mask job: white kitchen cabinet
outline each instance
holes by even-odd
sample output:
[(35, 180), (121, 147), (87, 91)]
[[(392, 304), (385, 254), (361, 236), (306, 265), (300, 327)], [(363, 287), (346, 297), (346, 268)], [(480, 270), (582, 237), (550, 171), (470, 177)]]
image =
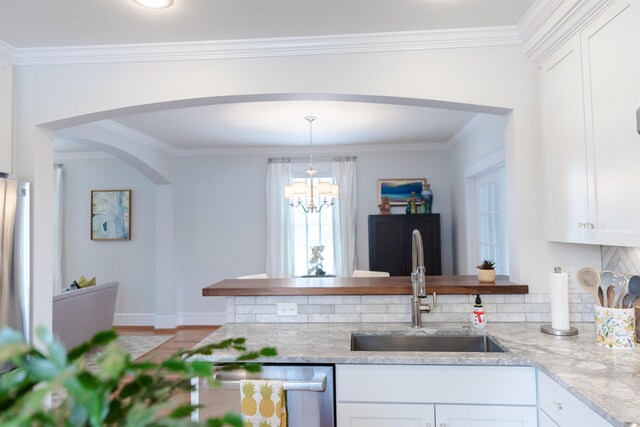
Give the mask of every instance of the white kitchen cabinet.
[(349, 427), (426, 426), (433, 422), (434, 427), (494, 426), (535, 427), (537, 423), (535, 369), (526, 367), (469, 366), (364, 365), (337, 365), (336, 370), (336, 401), (338, 427)]
[(453, 405), (436, 405), (436, 427), (443, 427), (537, 427), (536, 414), (536, 407), (502, 406)]
[(12, 63), (0, 57), (0, 173), (10, 173), (12, 164), (12, 140), (13, 94), (13, 67)]
[(349, 403), (338, 404), (337, 419), (337, 425), (341, 427), (435, 427), (435, 409), (434, 405), (415, 404), (399, 404), (395, 403), (385, 404)]
[(637, 166), (637, 160), (640, 156), (640, 135), (636, 132), (635, 112), (640, 103), (640, 3), (632, 0), (616, 0), (604, 12), (550, 56), (541, 69), (541, 83), (543, 114), (543, 134), (546, 141), (547, 195), (547, 222), (548, 238), (553, 241), (632, 246), (640, 246), (640, 170)]
[(637, 132), (635, 113), (640, 104), (640, 4), (637, 0), (618, 0), (581, 32), (582, 53), (585, 87), (585, 103), (588, 107), (585, 115), (587, 147), (592, 150), (590, 170), (593, 175), (595, 199), (595, 243), (611, 245), (640, 245), (640, 169), (637, 162), (640, 157), (640, 136)]
[[(598, 415), (576, 397), (557, 383), (544, 373), (538, 371), (538, 405), (541, 412), (542, 412), (559, 427), (571, 427), (575, 426), (596, 427), (611, 427), (611, 424)], [(541, 426), (555, 424), (548, 424), (546, 419), (547, 424), (541, 422)], [(540, 417), (541, 420), (545, 417)]]
[(541, 427), (558, 427), (558, 426), (544, 411), (540, 410), (539, 409), (538, 416), (538, 426)]
[(547, 167), (549, 171), (547, 178), (550, 191), (546, 192), (548, 206), (547, 219), (550, 239), (565, 242), (588, 243), (590, 239), (589, 228), (590, 224), (587, 163), (587, 153), (585, 139), (585, 126), (580, 38), (576, 35), (555, 52), (545, 63), (542, 68), (541, 81), (544, 133), (547, 140)]

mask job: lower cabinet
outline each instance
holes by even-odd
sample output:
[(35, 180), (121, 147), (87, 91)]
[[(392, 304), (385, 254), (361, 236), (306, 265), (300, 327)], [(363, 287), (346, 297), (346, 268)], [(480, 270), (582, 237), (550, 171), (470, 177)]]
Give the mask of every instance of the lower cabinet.
[(436, 405), (420, 404), (393, 404), (338, 403), (338, 427), (481, 427), (536, 427), (536, 407), (519, 407), (488, 405), (452, 405), (440, 404)]
[(575, 396), (544, 373), (531, 367), (511, 366), (408, 365), (383, 365), (353, 364), (349, 365), (336, 365), (336, 405), (337, 427), (579, 427), (612, 427), (612, 425)]
[(388, 365), (337, 365), (336, 372), (337, 427), (537, 427), (537, 421), (535, 369), (527, 367)]
[(337, 408), (337, 427), (435, 427), (434, 405), (423, 405), (394, 403), (384, 404), (356, 403), (338, 403)]
[(528, 406), (517, 406), (475, 405), (436, 405), (436, 422), (435, 426), (440, 427), (535, 427), (537, 426), (536, 408)]
[(575, 426), (596, 427), (611, 427), (611, 424), (592, 410), (584, 403), (557, 383), (547, 375), (538, 370), (538, 405), (540, 409), (540, 419), (545, 420), (546, 424), (541, 422), (540, 427), (548, 426), (571, 427)]

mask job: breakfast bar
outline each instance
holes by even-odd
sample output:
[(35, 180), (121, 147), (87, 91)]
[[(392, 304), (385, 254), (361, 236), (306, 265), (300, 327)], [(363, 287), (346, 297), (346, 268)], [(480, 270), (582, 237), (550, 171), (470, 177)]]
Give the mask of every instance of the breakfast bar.
[[(202, 289), (202, 296), (307, 296), (330, 295), (411, 295), (412, 289), (410, 277), (400, 276), (391, 277), (313, 277), (282, 279), (226, 279)], [(506, 294), (529, 294), (529, 289), (527, 285), (510, 282), (507, 276), (497, 276), (495, 283), (480, 283), (475, 275), (452, 275), (448, 276), (426, 276), (427, 294), (447, 295)]]

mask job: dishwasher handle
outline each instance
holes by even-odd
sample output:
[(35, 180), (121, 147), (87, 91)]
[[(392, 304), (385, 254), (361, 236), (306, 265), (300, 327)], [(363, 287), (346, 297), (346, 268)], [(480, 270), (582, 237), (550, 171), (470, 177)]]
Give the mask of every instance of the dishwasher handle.
[[(273, 381), (281, 381), (283, 384), (283, 389), (286, 391), (302, 391), (323, 392), (326, 390), (327, 382), (327, 378), (325, 374), (315, 374), (310, 380), (304, 381), (276, 380), (278, 379), (271, 380), (267, 378), (261, 378), (258, 380)], [(223, 373), (218, 373), (214, 375), (214, 380), (218, 381), (221, 389), (239, 389), (241, 381), (232, 375), (227, 376)]]

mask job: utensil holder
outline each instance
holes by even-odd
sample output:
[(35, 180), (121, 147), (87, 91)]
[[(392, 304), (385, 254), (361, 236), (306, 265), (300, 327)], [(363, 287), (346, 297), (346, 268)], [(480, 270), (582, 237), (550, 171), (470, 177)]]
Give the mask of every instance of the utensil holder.
[(595, 328), (597, 344), (605, 348), (630, 350), (635, 348), (636, 335), (635, 330), (636, 326), (635, 321), (635, 308), (625, 309), (620, 309), (595, 306)]
[(636, 342), (640, 344), (640, 306), (636, 305), (634, 309), (635, 309), (636, 325), (635, 331), (636, 337)]

